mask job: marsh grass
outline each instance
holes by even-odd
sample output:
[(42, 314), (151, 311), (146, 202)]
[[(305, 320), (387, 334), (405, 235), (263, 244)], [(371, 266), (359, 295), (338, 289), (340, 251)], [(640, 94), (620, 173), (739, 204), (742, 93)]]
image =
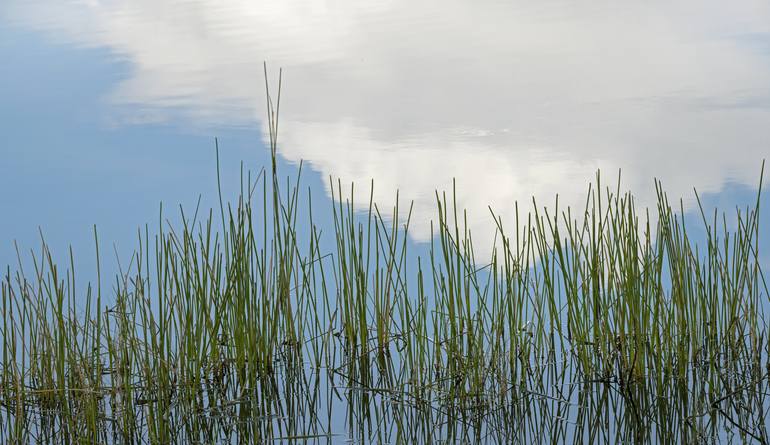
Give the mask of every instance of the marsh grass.
[(725, 215), (700, 213), (702, 237), (691, 236), (682, 204), (672, 205), (661, 184), (656, 182), (657, 207), (638, 210), (632, 194), (601, 186), (600, 175), (588, 190), (584, 209), (542, 209), (536, 203), (509, 223), (490, 210), (495, 226), (495, 245), (489, 258), (477, 258), (466, 215), (450, 193), (437, 193), (432, 242), (426, 255), (416, 257), (407, 250), (412, 208), (396, 201), (386, 213), (371, 197), (363, 213), (339, 181), (331, 184), (333, 208), (330, 221), (315, 221), (310, 190), (304, 202), (298, 174), (284, 183), (276, 165), (281, 81), (274, 104), (267, 87), (268, 130), (272, 164), (255, 177), (242, 177), (240, 196), (230, 205), (220, 195), (219, 212), (182, 214), (178, 226), (161, 223), (153, 236), (148, 227), (139, 232), (137, 251), (108, 287), (102, 288), (101, 257), (96, 229), (97, 281), (77, 289), (73, 254), (61, 268), (43, 240), (29, 270), (7, 268), (2, 285), (2, 361), (0, 371), (0, 442), (89, 443), (335, 442), (337, 435), (366, 442), (651, 442), (768, 441), (766, 424), (769, 360), (766, 283), (759, 264), (759, 193), (754, 207), (736, 211), (734, 227)]

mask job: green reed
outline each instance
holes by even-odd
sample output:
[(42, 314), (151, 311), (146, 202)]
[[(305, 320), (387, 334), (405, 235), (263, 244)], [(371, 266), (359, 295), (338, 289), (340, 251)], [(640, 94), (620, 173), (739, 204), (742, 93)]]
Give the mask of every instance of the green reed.
[(180, 213), (181, 223), (172, 226), (161, 217), (154, 235), (148, 226), (138, 232), (138, 248), (125, 268), (102, 289), (101, 254), (95, 229), (97, 281), (77, 288), (73, 254), (62, 269), (43, 240), (29, 270), (8, 267), (0, 290), (3, 319), (0, 379), (0, 440), (10, 443), (151, 443), (284, 440), (289, 441), (332, 441), (334, 409), (345, 411), (344, 427), (351, 439), (404, 442), (466, 441), (612, 442), (703, 441), (727, 437), (767, 443), (764, 419), (768, 381), (767, 288), (759, 263), (759, 193), (754, 207), (736, 211), (734, 226), (719, 212), (708, 216), (700, 205), (703, 236), (693, 236), (682, 204), (672, 205), (661, 184), (656, 181), (657, 203), (652, 209), (637, 209), (633, 194), (602, 186), (600, 175), (587, 191), (584, 209), (541, 208), (536, 202), (509, 221), (491, 212), (496, 239), (489, 258), (478, 258), (466, 212), (457, 206), (455, 191), (436, 194), (436, 214), (426, 255), (413, 255), (408, 238), (412, 209), (396, 201), (386, 213), (373, 199), (374, 182), (364, 212), (339, 181), (331, 184), (333, 209), (328, 222), (314, 218), (311, 191), (303, 202), (299, 173), (284, 182), (277, 165), (280, 80), (275, 105), (267, 95), (269, 144), (273, 164), (255, 176), (241, 174), (241, 193), (231, 205), (220, 196), (219, 211)]

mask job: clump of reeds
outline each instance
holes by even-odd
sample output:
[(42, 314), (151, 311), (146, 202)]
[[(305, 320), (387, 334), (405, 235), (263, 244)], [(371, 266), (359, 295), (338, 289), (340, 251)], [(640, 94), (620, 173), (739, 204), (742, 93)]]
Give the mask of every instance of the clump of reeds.
[[(277, 100), (267, 99), (272, 166), (243, 180), (239, 198), (229, 205), (220, 197), (220, 211), (183, 216), (181, 225), (140, 230), (137, 252), (105, 292), (99, 267), (96, 283), (77, 289), (72, 254), (67, 267), (59, 267), (44, 241), (29, 270), (8, 268), (1, 286), (3, 356), (0, 371), (0, 442), (143, 443), (285, 440), (329, 440), (337, 428), (360, 440), (411, 442), (456, 441), (691, 442), (733, 437), (767, 443), (764, 409), (768, 383), (767, 288), (759, 263), (759, 195), (755, 207), (736, 212), (733, 230), (719, 214), (700, 214), (705, 235), (699, 244), (690, 234), (683, 207), (674, 208), (658, 182), (656, 209), (638, 211), (632, 194), (601, 187), (600, 176), (588, 192), (585, 209), (542, 210), (533, 202), (532, 211), (517, 216), (511, 227), (494, 213), (496, 243), (489, 258), (477, 258), (466, 217), (451, 194), (437, 193), (433, 240), (427, 256), (410, 257), (408, 237), (411, 212), (397, 201), (385, 215), (371, 198), (366, 212), (359, 212), (340, 184), (332, 184), (334, 206), (331, 221), (315, 221), (309, 191), (306, 209), (301, 204), (299, 176), (283, 183), (276, 163), (280, 85)], [(345, 412), (344, 420), (334, 420), (334, 410)], [(95, 230), (98, 265), (102, 262)]]

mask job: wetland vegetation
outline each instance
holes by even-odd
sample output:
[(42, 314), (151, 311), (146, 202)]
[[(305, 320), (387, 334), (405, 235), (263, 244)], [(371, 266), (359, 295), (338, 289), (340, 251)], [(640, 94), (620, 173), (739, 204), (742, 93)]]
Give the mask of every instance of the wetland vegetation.
[(453, 201), (453, 192), (437, 193), (433, 240), (424, 256), (409, 252), (410, 206), (396, 201), (386, 209), (371, 201), (366, 212), (357, 212), (348, 189), (334, 182), (331, 220), (317, 221), (309, 191), (302, 188), (298, 177), (284, 178), (277, 169), (278, 104), (268, 99), (269, 132), (273, 163), (253, 178), (245, 176), (239, 199), (207, 213), (182, 214), (182, 223), (141, 230), (133, 260), (115, 277), (101, 277), (84, 288), (75, 286), (74, 259), (58, 264), (44, 242), (31, 268), (7, 268), (2, 285), (2, 361), (0, 365), (0, 442), (7, 443), (439, 443), (664, 443), (769, 442), (766, 423), (770, 343), (766, 313), (769, 294), (759, 261), (759, 205), (736, 211), (733, 225), (722, 214), (701, 212), (703, 236), (694, 236), (679, 201), (671, 202), (659, 182), (655, 208), (637, 208), (633, 195), (602, 184), (600, 176), (588, 189), (584, 209), (545, 209), (533, 203), (513, 221), (504, 221), (490, 209), (496, 232), (491, 255), (479, 258), (463, 212)]

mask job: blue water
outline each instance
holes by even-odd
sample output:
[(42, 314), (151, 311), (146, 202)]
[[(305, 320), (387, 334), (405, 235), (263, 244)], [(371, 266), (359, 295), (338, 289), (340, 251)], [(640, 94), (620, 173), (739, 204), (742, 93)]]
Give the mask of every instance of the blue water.
[(673, 197), (684, 196), (686, 210), (694, 210), (693, 188), (728, 210), (751, 201), (770, 137), (770, 52), (770, 10), (762, 2), (686, 2), (675, 5), (639, 4), (574, 6), (565, 3), (483, 2), (471, 6), (463, 2), (320, 3), (301, 1), (231, 4), (201, 0), (149, 2), (5, 1), (0, 8), (0, 194), (4, 217), (0, 221), (0, 265), (15, 262), (14, 239), (25, 249), (37, 246), (40, 227), (57, 253), (72, 245), (82, 259), (92, 250), (92, 226), (96, 224), (104, 241), (130, 253), (138, 226), (157, 221), (159, 205), (194, 207), (200, 194), (204, 208), (216, 204), (213, 138), (220, 137), (225, 196), (236, 194), (241, 161), (255, 172), (265, 164), (263, 61), (268, 61), (273, 82), (281, 65), (285, 68), (279, 156), (287, 166), (306, 161), (306, 179), (320, 199), (328, 199), (328, 177), (359, 183), (357, 201), (365, 209), (369, 181), (375, 180), (375, 200), (389, 206), (397, 188), (403, 201), (415, 200), (413, 239), (424, 244), (430, 236), (428, 221), (435, 216), (433, 190), (447, 190), (457, 179), (459, 206), (468, 208), (479, 245), (492, 243), (487, 204), (510, 219), (515, 199), (526, 203), (533, 194), (545, 205), (558, 193), (563, 204), (581, 205), (586, 185), (599, 167), (609, 179), (622, 168), (624, 186), (634, 190), (643, 206), (653, 202), (652, 178), (660, 178)]
[[(179, 224), (179, 205), (191, 216), (200, 200), (201, 212), (218, 207), (215, 137), (219, 143), (224, 200), (236, 198), (244, 171), (255, 175), (271, 161), (266, 147), (263, 64), (266, 60), (274, 89), (278, 66), (285, 68), (278, 151), (281, 173), (292, 176), (304, 159), (302, 190), (312, 192), (316, 220), (330, 222), (329, 177), (357, 183), (356, 202), (360, 211), (368, 207), (369, 183), (374, 179), (376, 200), (387, 214), (399, 189), (402, 204), (415, 200), (409, 252), (425, 254), (430, 238), (430, 220), (435, 217), (434, 190), (450, 190), (456, 178), (458, 206), (469, 209), (469, 222), (482, 258), (494, 235), (487, 204), (510, 220), (516, 199), (528, 210), (531, 195), (549, 207), (558, 193), (561, 205), (582, 206), (587, 186), (601, 167), (605, 185), (613, 186), (621, 168), (623, 189), (633, 189), (641, 206), (654, 204), (653, 178), (660, 178), (674, 203), (681, 195), (693, 236), (703, 236), (692, 188), (698, 188), (708, 217), (715, 207), (729, 212), (755, 203), (761, 162), (770, 155), (770, 7), (760, 1), (596, 4), (578, 6), (559, 1), (543, 3), (481, 1), (312, 2), (297, 0), (224, 3), (211, 0), (98, 1), (4, 0), (0, 4), (0, 267), (15, 269), (18, 246), (27, 265), (43, 234), (57, 261), (66, 264), (72, 247), (81, 286), (96, 275), (94, 226), (98, 232), (104, 277), (126, 266), (146, 224), (152, 234), (164, 223)], [(346, 423), (343, 399), (333, 399), (336, 409), (330, 426)], [(761, 262), (770, 270), (770, 237), (762, 235)], [(764, 226), (770, 217), (770, 193), (762, 194)], [(327, 237), (324, 251), (334, 251), (333, 240)]]
[(493, 240), (487, 204), (510, 219), (514, 200), (551, 205), (557, 192), (563, 204), (581, 205), (588, 183), (600, 167), (611, 184), (621, 168), (624, 187), (634, 190), (642, 206), (654, 203), (653, 177), (661, 179), (673, 198), (683, 196), (686, 211), (696, 211), (692, 187), (698, 188), (707, 207), (716, 205), (729, 212), (754, 200), (762, 159), (770, 154), (770, 52), (770, 8), (759, 2), (603, 5), (576, 7), (559, 1), (535, 6), (514, 2), (460, 2), (318, 3), (302, 1), (228, 4), (202, 0), (139, 2), (66, 2), (5, 0), (0, 11), (0, 265), (16, 264), (15, 241), (23, 252), (38, 248), (41, 230), (57, 258), (66, 260), (71, 245), (85, 277), (95, 268), (93, 226), (97, 227), (103, 256), (127, 260), (137, 243), (137, 229), (157, 226), (162, 202), (166, 217), (178, 222), (178, 205), (193, 213), (199, 198), (203, 209), (218, 206), (214, 138), (219, 138), (224, 196), (236, 197), (242, 165), (256, 174), (270, 159), (265, 145), (263, 60), (274, 83), (279, 65), (285, 68), (278, 155), (284, 174), (293, 175), (300, 160), (305, 160), (304, 187), (311, 188), (318, 212), (329, 212), (329, 177), (356, 182), (359, 209), (367, 208), (370, 180), (375, 180), (375, 200), (388, 209), (398, 188), (403, 202), (415, 200), (411, 241), (424, 248), (430, 237), (429, 220), (435, 217), (434, 190), (451, 190), (453, 177), (457, 181), (459, 206), (469, 209), (469, 221), (481, 252)]

